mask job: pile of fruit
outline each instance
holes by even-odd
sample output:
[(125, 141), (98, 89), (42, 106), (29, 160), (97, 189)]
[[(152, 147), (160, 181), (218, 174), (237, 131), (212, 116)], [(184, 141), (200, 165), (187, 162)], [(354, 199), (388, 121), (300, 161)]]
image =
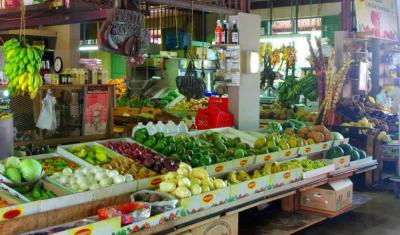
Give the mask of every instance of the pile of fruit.
[(205, 166), (213, 164), (251, 156), (255, 154), (254, 150), (247, 143), (243, 143), (239, 137), (233, 138), (227, 138), (217, 132), (206, 132), (196, 136), (190, 136), (182, 134), (181, 135), (164, 137), (163, 133), (157, 133), (153, 135), (148, 135), (147, 129), (138, 129), (134, 135), (134, 140), (145, 145), (166, 156), (169, 156), (173, 159), (182, 161), (187, 163), (194, 167)]
[(393, 113), (385, 111), (378, 105), (372, 97), (361, 97), (354, 100), (343, 100), (339, 103), (337, 107), (336, 112), (344, 117), (349, 123), (353, 122), (357, 122), (364, 118), (368, 119), (369, 123), (374, 124), (374, 128), (391, 133), (397, 133), (399, 124), (399, 116), (397, 113)]
[(375, 127), (375, 124), (371, 122), (366, 118), (365, 117), (360, 120), (359, 120), (356, 122), (343, 123), (341, 126), (356, 127), (364, 128), (368, 128), (371, 129)]
[(181, 163), (177, 172), (170, 172), (164, 176), (164, 180), (160, 183), (159, 188), (160, 192), (169, 193), (175, 196), (180, 199), (191, 197), (193, 195), (197, 195), (215, 190), (220, 189), (227, 187), (227, 183), (221, 179), (210, 177), (207, 171), (203, 168), (195, 168), (193, 169), (188, 165), (184, 163)]
[(78, 168), (78, 165), (75, 163), (62, 157), (53, 157), (55, 158), (40, 159), (38, 160), (42, 166), (46, 174), (47, 175), (51, 175), (55, 173), (55, 172), (59, 172), (63, 170), (64, 168), (68, 167), (72, 169), (74, 169)]
[(111, 79), (107, 81), (107, 85), (108, 84), (114, 85), (115, 89), (116, 97), (118, 98), (122, 97), (126, 94), (127, 88), (126, 84), (124, 79), (120, 78), (116, 78), (118, 79)]
[(122, 96), (118, 98), (117, 102), (117, 106), (120, 107), (125, 107), (138, 108), (140, 109), (145, 107), (152, 108), (164, 108), (176, 98), (180, 95), (177, 91), (174, 90), (169, 92), (162, 98), (151, 98), (144, 96), (141, 97), (137, 96), (131, 96), (133, 97), (126, 96)]
[(272, 152), (276, 152), (289, 149), (291, 148), (302, 147), (309, 145), (330, 141), (337, 138), (342, 139), (344, 138), (340, 134), (329, 131), (326, 127), (322, 126), (315, 126), (311, 128), (307, 127), (300, 128), (297, 132), (294, 128), (286, 128), (282, 133), (278, 132), (270, 133), (265, 136), (267, 137), (259, 137), (254, 144), (254, 148), (257, 154), (263, 154)]
[(121, 174), (123, 175), (128, 174), (132, 175), (135, 179), (142, 179), (152, 177), (158, 175), (157, 173), (152, 170), (148, 169), (131, 159), (126, 157), (114, 157), (110, 162), (105, 164), (101, 165), (102, 168), (110, 170), (116, 170)]
[[(157, 142), (160, 146), (163, 136), (162, 133), (159, 133), (154, 136), (149, 136), (146, 128), (140, 129), (135, 132), (136, 139), (141, 140), (137, 142), (144, 144), (146, 147), (140, 145), (136, 143), (129, 143), (125, 141), (107, 142), (102, 144), (112, 150), (139, 163), (147, 168), (152, 170), (158, 173), (164, 174), (170, 171), (177, 171), (179, 164), (179, 160), (169, 158), (160, 156), (160, 154), (156, 153), (149, 148), (156, 146)], [(146, 141), (143, 141), (145, 137)], [(165, 147), (164, 143), (162, 147)]]
[(326, 157), (328, 159), (333, 159), (341, 157), (350, 155), (350, 160), (353, 161), (354, 161), (367, 158), (366, 152), (355, 147), (349, 144), (342, 144), (340, 145), (332, 148), (327, 152)]
[(81, 192), (89, 190), (95, 190), (106, 187), (110, 186), (110, 185), (133, 181), (133, 176), (128, 174), (126, 175), (121, 175), (115, 170), (110, 170), (104, 169), (98, 166), (92, 166), (88, 167), (85, 167), (74, 170), (70, 168), (66, 168), (61, 172), (57, 172), (49, 177), (62, 185), (76, 192)]
[(298, 162), (303, 168), (303, 172), (307, 172), (313, 170), (324, 167), (330, 164), (327, 161), (323, 160), (319, 160), (301, 159), (294, 159), (293, 162)]
[(12, 96), (17, 95), (23, 95), (28, 94), (32, 99), (35, 98), (38, 91), (42, 84), (42, 78), (40, 74), (41, 59), (44, 51), (44, 46), (32, 46), (24, 41), (20, 41), (14, 38), (12, 38), (4, 43), (2, 48), (5, 55), (5, 63), (3, 69), (4, 73), (8, 79), (8, 90)]
[(292, 169), (298, 168), (302, 167), (301, 166), (300, 162), (296, 161), (285, 161), (287, 162), (279, 163), (280, 162), (267, 163), (262, 167), (254, 170), (250, 174), (242, 170), (238, 171), (233, 171), (227, 174), (227, 182), (230, 184), (236, 184), (253, 179), (259, 178), (260, 177), (269, 175)]
[(31, 191), (24, 194), (24, 196), (28, 199), (32, 201), (43, 200), (44, 200), (56, 197), (56, 195), (52, 192), (44, 188), (42, 182), (41, 184), (40, 182), (36, 184)]
[(0, 121), (3, 120), (12, 118), (12, 115), (9, 113), (1, 112), (0, 110)]
[(93, 165), (99, 165), (107, 163), (111, 161), (112, 157), (107, 154), (106, 149), (100, 146), (94, 145), (75, 145), (68, 147), (66, 150), (78, 157)]
[(314, 123), (315, 122), (317, 118), (317, 114), (309, 112), (303, 109), (297, 109), (295, 112), (294, 110), (290, 108), (286, 108), (282, 106), (278, 103), (273, 103), (275, 104), (267, 105), (262, 105), (260, 114), (260, 118), (263, 119), (271, 119), (280, 120), (295, 119), (299, 121), (308, 122), (310, 122)]
[(0, 163), (0, 174), (4, 175), (8, 179), (14, 184), (20, 184), (24, 182), (32, 182), (37, 180), (41, 178), (43, 169), (41, 165), (37, 160), (33, 159), (25, 159), (21, 160), (16, 157), (10, 157), (6, 159), (6, 160), (4, 165)]
[(191, 99), (189, 100), (185, 99), (179, 102), (169, 109), (169, 111), (178, 112), (183, 111), (183, 112), (187, 111), (191, 111), (195, 112), (200, 109), (204, 109), (207, 108), (208, 104), (208, 98), (203, 98), (199, 99)]
[(166, 106), (179, 96), (179, 93), (177, 91), (173, 90), (173, 91), (168, 92), (168, 94), (161, 99), (159, 103), (162, 108), (166, 107)]
[(317, 84), (317, 78), (312, 72), (308, 72), (304, 77), (299, 80), (302, 92), (305, 98), (311, 101), (317, 101), (318, 97), (318, 93), (316, 92), (318, 91)]

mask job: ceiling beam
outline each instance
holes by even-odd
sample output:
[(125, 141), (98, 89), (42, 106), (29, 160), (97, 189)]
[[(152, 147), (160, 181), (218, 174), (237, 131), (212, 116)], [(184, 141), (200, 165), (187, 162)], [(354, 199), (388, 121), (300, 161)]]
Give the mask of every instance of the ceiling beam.
[[(269, 0), (251, 0), (251, 9), (253, 10), (258, 9), (262, 9), (269, 8)], [(309, 5), (311, 1), (311, 4), (332, 3), (335, 2), (341, 2), (341, 0), (299, 0), (299, 5)], [(291, 5), (291, 0), (272, 0), (273, 2), (273, 6), (274, 8), (279, 7), (290, 7)], [(293, 1), (293, 6), (295, 2), (296, 1)]]
[(226, 7), (219, 6), (211, 4), (197, 3), (194, 0), (193, 5), (191, 1), (179, 0), (148, 0), (145, 2), (149, 4), (164, 5), (175, 6), (178, 8), (191, 10), (192, 9), (195, 11), (199, 11), (213, 13), (230, 15), (234, 15), (238, 13), (239, 9), (234, 9)]

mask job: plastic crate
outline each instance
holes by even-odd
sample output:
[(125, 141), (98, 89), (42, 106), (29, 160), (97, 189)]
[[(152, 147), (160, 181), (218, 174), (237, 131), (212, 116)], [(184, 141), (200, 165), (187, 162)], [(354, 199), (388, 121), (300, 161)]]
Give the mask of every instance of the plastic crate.
[(197, 113), (195, 122), (198, 130), (202, 130), (214, 128), (227, 127), (232, 127), (234, 122), (234, 118), (232, 114), (216, 109), (199, 109)]
[(221, 110), (225, 112), (228, 112), (228, 98), (210, 97), (208, 103), (208, 108), (211, 109), (217, 109)]

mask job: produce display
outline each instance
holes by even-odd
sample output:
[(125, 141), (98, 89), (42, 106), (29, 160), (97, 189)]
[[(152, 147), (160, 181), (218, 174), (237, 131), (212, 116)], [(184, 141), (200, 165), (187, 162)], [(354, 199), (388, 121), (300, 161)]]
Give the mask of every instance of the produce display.
[(115, 78), (117, 79), (111, 79), (107, 81), (107, 85), (108, 84), (114, 85), (115, 89), (115, 92), (117, 99), (121, 97), (125, 96), (127, 89), (127, 87), (124, 79), (120, 78)]
[[(344, 100), (340, 102), (337, 106), (336, 112), (344, 117), (346, 122), (349, 123), (359, 122), (359, 120), (367, 119), (370, 124), (375, 124), (372, 128), (376, 128), (382, 131), (393, 133), (397, 133), (399, 125), (399, 118), (398, 114), (389, 112), (382, 110), (381, 106), (375, 103), (375, 100), (372, 98), (361, 97), (353, 100)], [(352, 126), (351, 124), (348, 125)]]
[(371, 122), (366, 118), (365, 117), (361, 119), (356, 122), (352, 122), (346, 123), (341, 124), (341, 126), (358, 127), (364, 128), (368, 128), (371, 129), (375, 127), (375, 123)]
[(286, 150), (291, 148), (300, 147), (333, 140), (335, 135), (324, 126), (315, 126), (311, 128), (307, 127), (302, 127), (297, 131), (293, 128), (287, 128), (282, 132), (278, 131), (283, 129), (275, 122), (275, 127), (273, 132), (269, 132), (265, 137), (259, 137), (254, 144), (254, 148), (256, 149), (256, 153), (261, 154), (272, 152), (277, 152), (282, 150)]
[(278, 103), (273, 103), (275, 104), (267, 105), (262, 105), (262, 108), (260, 114), (260, 118), (263, 119), (271, 119), (280, 120), (295, 119), (299, 121), (309, 122), (313, 123), (315, 122), (317, 118), (317, 114), (308, 112), (305, 110), (300, 108), (295, 111), (291, 108), (286, 108), (282, 106)]
[(101, 165), (102, 168), (110, 170), (116, 170), (121, 174), (123, 175), (128, 174), (132, 175), (134, 179), (143, 179), (151, 177), (158, 175), (157, 173), (141, 165), (133, 160), (129, 158), (123, 157), (114, 157), (110, 162), (105, 164)]
[(72, 169), (74, 169), (78, 168), (78, 165), (75, 163), (62, 157), (53, 157), (55, 158), (39, 159), (38, 160), (42, 166), (43, 170), (45, 171), (46, 175), (51, 175), (55, 173), (55, 172), (59, 172), (63, 170), (64, 168), (68, 167)]
[(56, 197), (56, 195), (52, 192), (48, 190), (43, 187), (42, 183), (39, 182), (34, 186), (32, 190), (24, 194), (24, 196), (28, 199), (32, 201), (40, 200), (44, 200)]
[(2, 112), (0, 110), (0, 121), (3, 120), (12, 118), (12, 115), (8, 113)]
[(121, 96), (117, 101), (117, 106), (121, 107), (125, 106), (133, 108), (142, 108), (146, 107), (153, 108), (164, 108), (175, 99), (179, 96), (179, 92), (178, 92), (174, 90), (169, 92), (162, 98), (151, 98), (143, 96), (144, 97), (134, 96), (131, 97), (127, 96)]
[(203, 168), (196, 168), (192, 169), (188, 164), (181, 163), (177, 172), (170, 172), (164, 176), (164, 180), (160, 183), (159, 188), (160, 192), (169, 193), (175, 196), (180, 199), (191, 197), (193, 195), (197, 195), (215, 190), (220, 189), (227, 187), (227, 183), (222, 179), (210, 177), (207, 171)]
[(5, 55), (5, 61), (3, 70), (8, 79), (8, 90), (12, 96), (28, 94), (32, 99), (35, 98), (38, 91), (42, 84), (42, 78), (40, 74), (41, 63), (41, 59), (44, 52), (44, 46), (31, 46), (24, 40), (20, 41), (15, 38), (12, 38), (4, 43), (2, 48)]
[(149, 204), (151, 207), (151, 216), (156, 215), (173, 209), (176, 208), (178, 201), (176, 198), (169, 194), (147, 190), (140, 190), (142, 191), (135, 192), (132, 196), (133, 200), (139, 202), (143, 202)]
[(123, 141), (119, 141), (109, 142), (103, 143), (103, 145), (139, 163), (147, 168), (156, 172), (164, 174), (170, 171), (176, 171), (179, 164), (179, 160), (175, 160), (168, 157), (163, 157), (156, 153), (150, 149), (148, 149), (156, 145), (157, 141), (161, 141), (163, 137), (162, 133), (159, 133), (154, 136), (149, 136), (147, 130), (148, 129), (140, 129), (135, 132), (136, 140), (141, 140), (137, 142), (144, 144), (147, 148), (136, 143), (130, 143)]
[(200, 109), (204, 109), (207, 108), (208, 104), (208, 98), (203, 98), (199, 99), (192, 99), (188, 100), (186, 99), (182, 100), (167, 110), (175, 112), (186, 111), (191, 111), (195, 112)]
[(308, 72), (304, 77), (299, 80), (301, 91), (305, 98), (311, 101), (317, 101), (318, 99), (317, 78), (312, 72)]
[(166, 137), (161, 133), (159, 132), (153, 135), (148, 135), (147, 129), (140, 129), (135, 132), (134, 137), (136, 141), (145, 145), (166, 156), (170, 156), (173, 159), (182, 161), (187, 163), (194, 167), (211, 165), (217, 163), (254, 155), (254, 151), (248, 143), (243, 143), (239, 137), (233, 138), (227, 138), (217, 132), (209, 132), (203, 133), (197, 136), (191, 136), (183, 134), (175, 136), (170, 136)]
[(95, 190), (106, 187), (116, 184), (133, 181), (133, 176), (128, 174), (124, 175), (119, 174), (117, 170), (109, 170), (102, 168), (98, 166), (88, 166), (90, 167), (85, 167), (74, 170), (70, 168), (64, 168), (62, 172), (57, 172), (49, 177), (54, 180), (60, 184), (76, 192), (81, 192), (91, 190)]
[(294, 162), (298, 162), (303, 168), (303, 172), (307, 172), (313, 170), (324, 167), (330, 164), (327, 161), (323, 160), (319, 160), (301, 159), (295, 159), (291, 161)]
[(367, 157), (366, 152), (355, 147), (349, 144), (342, 144), (338, 146), (331, 148), (326, 154), (326, 158), (329, 159), (333, 159), (341, 157), (350, 155), (350, 159), (351, 161), (355, 161), (360, 159), (364, 159)]
[(0, 163), (0, 174), (4, 175), (6, 178), (16, 185), (26, 182), (32, 182), (36, 181), (41, 178), (43, 170), (42, 166), (37, 160), (33, 159), (25, 159), (21, 160), (16, 157), (10, 157), (5, 160), (4, 165)]
[(93, 145), (87, 145), (84, 144), (80, 145), (74, 145), (67, 148), (66, 150), (71, 153), (80, 158), (93, 165), (99, 165), (107, 163), (111, 161), (112, 157), (107, 153), (105, 148), (101, 146)]

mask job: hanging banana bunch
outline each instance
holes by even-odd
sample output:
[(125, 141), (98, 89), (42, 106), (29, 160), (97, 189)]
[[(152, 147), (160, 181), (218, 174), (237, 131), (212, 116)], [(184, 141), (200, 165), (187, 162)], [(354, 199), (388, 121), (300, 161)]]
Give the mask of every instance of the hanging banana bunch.
[(35, 98), (42, 83), (42, 78), (40, 74), (41, 59), (44, 51), (44, 45), (36, 46), (38, 45), (32, 46), (25, 42), (12, 38), (4, 43), (2, 49), (5, 56), (5, 62), (3, 70), (8, 79), (8, 88), (9, 92), (12, 96), (21, 95), (29, 95), (31, 99)]

